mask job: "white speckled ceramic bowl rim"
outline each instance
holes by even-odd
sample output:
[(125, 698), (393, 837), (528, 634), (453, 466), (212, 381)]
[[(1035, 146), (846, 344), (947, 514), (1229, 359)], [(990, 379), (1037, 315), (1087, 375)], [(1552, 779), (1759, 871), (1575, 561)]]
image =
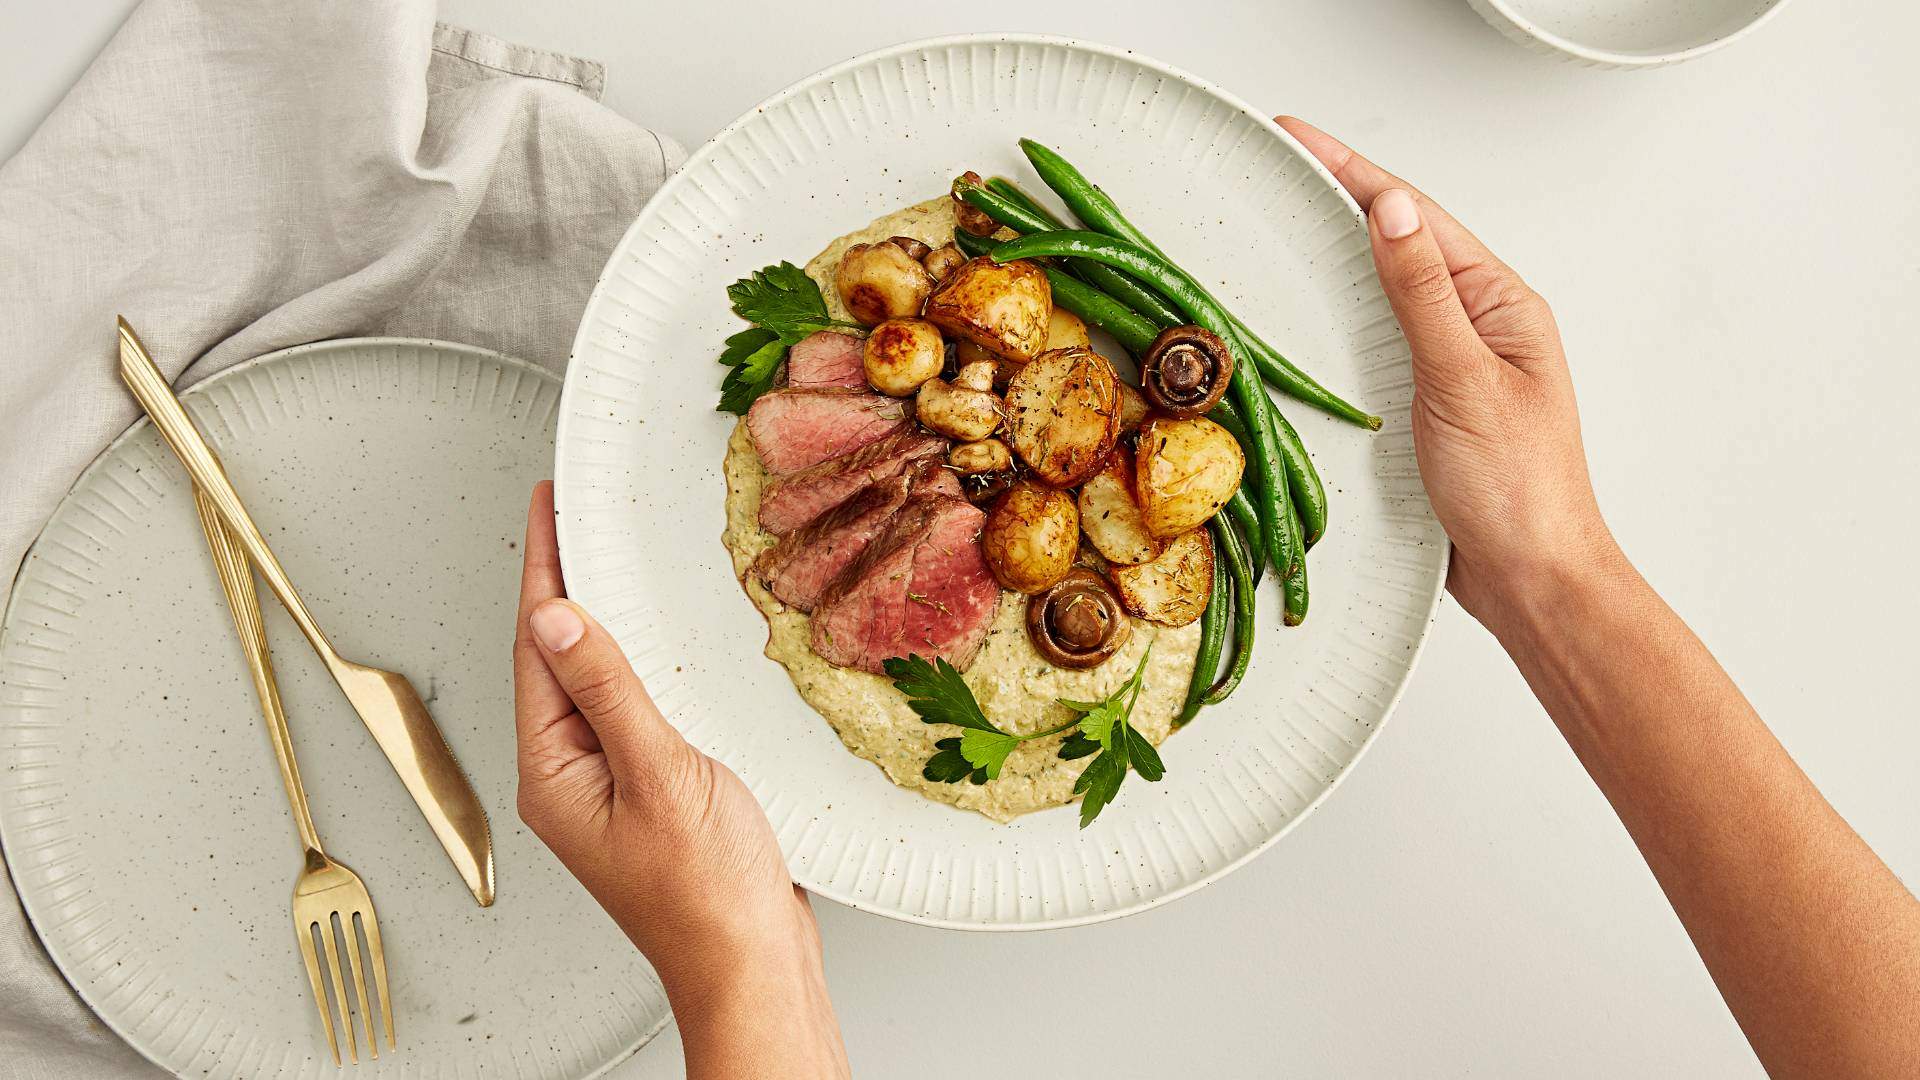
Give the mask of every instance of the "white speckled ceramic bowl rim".
[[(1066, 50), (1133, 65), (1211, 97), (1239, 113), (1289, 148), (1339, 199), (1354, 222), (1364, 222), (1364, 214), (1331, 173), (1265, 113), (1203, 79), (1130, 50), (1049, 35), (984, 33), (948, 36), (907, 42), (862, 54), (799, 81), (773, 95), (729, 124), (699, 149), (649, 203), (615, 247), (589, 299), (573, 348), (556, 437), (556, 495), (563, 570), (572, 592), (582, 592), (582, 555), (567, 541), (572, 519), (568, 499), (573, 483), (568, 451), (579, 428), (578, 407), (589, 392), (582, 389), (580, 356), (593, 344), (591, 330), (596, 311), (608, 302), (609, 283), (641, 239), (644, 230), (736, 133), (763, 114), (772, 112), (847, 73), (910, 54), (993, 45)], [(1246, 849), (1174, 888), (1102, 909), (1063, 917), (993, 922), (901, 910), (825, 881), (802, 866), (794, 866), (795, 880), (808, 891), (853, 908), (917, 924), (949, 929), (1007, 931), (1056, 929), (1107, 921), (1170, 903), (1220, 879), (1264, 853), (1326, 800), (1364, 755), (1404, 694), (1444, 592), (1448, 550), (1442, 533), (1436, 571), (1420, 597), (1407, 599), (1419, 608), (1424, 621), (1405, 658), (1404, 674), (1383, 701), (1381, 711), (1344, 765), (1303, 807)], [(886, 784), (884, 777), (871, 776), (869, 783)], [(966, 813), (943, 807), (945, 813)]]
[[(383, 348), (432, 350), (480, 358), (549, 382), (559, 381), (551, 371), (526, 361), (482, 348), (445, 341), (381, 336), (324, 340), (293, 346), (244, 360), (209, 376), (178, 392), (188, 402), (234, 379), (241, 378), (264, 366), (307, 355)], [(75, 980), (65, 968), (65, 951), (49, 950), (49, 957), (63, 979), (97, 1019), (156, 1068), (170, 1072), (145, 1034), (127, 1026), (120, 1011), (102, 1008), (104, 1001), (96, 1000), (88, 980)], [(151, 421), (143, 415), (117, 436), (78, 474), (61, 503), (61, 507), (129, 442), (151, 429)], [(658, 1019), (639, 1036), (600, 1065), (578, 1076), (578, 1080), (593, 1080), (626, 1061), (656, 1037), (673, 1018), (664, 1007)], [(21, 890), (12, 875), (19, 860), (5, 845), (6, 830), (0, 830), (0, 853), (5, 855), (3, 868), (37, 936), (44, 916), (37, 890)], [(364, 1060), (357, 1068), (369, 1076), (394, 1063), (407, 1067), (404, 1034), (400, 1054)], [(12, 625), (21, 596), (19, 589), (10, 587), (6, 605), (0, 611), (0, 628)], [(9, 586), (16, 586), (29, 561), (24, 555)], [(289, 1009), (312, 1010), (309, 1000), (288, 1001)], [(271, 857), (283, 860), (290, 848), (276, 848)], [(356, 1066), (349, 1064), (338, 1075), (352, 1076)], [(37, 533), (28, 553), (42, 539)]]
[(1734, 30), (1717, 38), (1683, 49), (1654, 54), (1629, 53), (1586, 45), (1550, 31), (1515, 11), (1509, 0), (1469, 0), (1472, 7), (1497, 29), (1510, 38), (1524, 44), (1537, 45), (1594, 66), (1628, 69), (1661, 67), (1693, 59), (1728, 46), (1754, 32), (1777, 15), (1792, 0), (1778, 0), (1751, 20)]

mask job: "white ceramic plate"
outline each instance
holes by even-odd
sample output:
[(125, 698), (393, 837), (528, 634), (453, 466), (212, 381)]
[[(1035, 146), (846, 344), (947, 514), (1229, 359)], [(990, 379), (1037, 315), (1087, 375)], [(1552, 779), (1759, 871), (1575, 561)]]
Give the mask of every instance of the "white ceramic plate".
[[(662, 707), (691, 739), (739, 771), (768, 810), (797, 880), (810, 890), (862, 909), (962, 929), (1033, 928), (1107, 919), (1177, 897), (1241, 864), (1299, 821), (1356, 761), (1402, 692), (1441, 590), (1447, 548), (1417, 479), (1409, 427), (1410, 377), (1405, 344), (1375, 278), (1362, 217), (1328, 174), (1262, 114), (1203, 82), (1133, 54), (1055, 39), (1007, 36), (951, 39), (892, 47), (833, 68), (782, 92), (722, 132), (659, 192), (615, 250), (583, 317), (562, 403), (556, 463), (562, 552), (569, 589), (617, 634)], [(1117, 197), (1137, 222), (1293, 358), (1388, 419), (1375, 436), (1302, 407), (1288, 408), (1327, 480), (1333, 508), (1329, 537), (1312, 553), (1313, 611), (1304, 630), (1281, 630), (1272, 587), (1249, 682), (1162, 748), (1169, 771), (1159, 785), (1132, 780), (1089, 830), (1078, 830), (1074, 809), (1047, 810), (1004, 826), (901, 790), (845, 748), (762, 651), (767, 628), (734, 579), (720, 538), (724, 525), (722, 459), (733, 418), (716, 412), (719, 343), (739, 326), (723, 295), (727, 283), (774, 260), (807, 261), (831, 239), (895, 208), (939, 194), (965, 168), (1033, 180), (1014, 142), (1025, 135), (1053, 145)]]
[(377, 748), (275, 601), (262, 598), (300, 763), (324, 843), (366, 880), (380, 916), (394, 995), (398, 1051), (339, 1074), (328, 1055), (292, 930), (289, 896), (301, 859), (272, 754), (200, 529), (185, 473), (148, 422), (137, 424), (88, 468), (27, 555), (0, 632), (0, 835), (27, 911), (61, 971), (112, 1029), (161, 1067), (193, 1078), (593, 1076), (623, 1058), (666, 1023), (667, 1004), (651, 971), (595, 904), (516, 818), (510, 656), (527, 493), (547, 471), (559, 382), (537, 368), (480, 350), (422, 342), (367, 340), (309, 345), (236, 366), (182, 395), (291, 575), (342, 652), (406, 672), (422, 693), (490, 813), (496, 850), (498, 904), (478, 909)]

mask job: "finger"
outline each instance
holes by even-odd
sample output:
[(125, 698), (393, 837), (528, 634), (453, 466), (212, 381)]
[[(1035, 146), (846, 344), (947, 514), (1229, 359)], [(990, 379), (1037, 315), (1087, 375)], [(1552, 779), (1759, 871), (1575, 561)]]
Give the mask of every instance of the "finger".
[(1413, 195), (1447, 258), (1450, 270), (1459, 273), (1478, 267), (1495, 267), (1507, 273), (1513, 273), (1483, 243), (1439, 205), (1409, 184), (1376, 165), (1332, 136), (1295, 117), (1281, 116), (1275, 121), (1320, 160), (1364, 210), (1369, 210), (1375, 198), (1388, 189), (1402, 189)]
[(552, 484), (544, 481), (535, 486), (530, 502), (523, 556), (523, 573), (514, 647), (515, 714), (522, 776), (539, 777), (551, 775), (582, 755), (600, 752), (600, 743), (584, 720), (576, 714), (572, 703), (546, 663), (532, 635), (528, 619), (541, 602), (564, 595), (555, 531)]
[(1457, 294), (1452, 275), (1432, 229), (1424, 223), (1419, 206), (1408, 191), (1391, 189), (1380, 193), (1371, 203), (1369, 227), (1379, 279), (1411, 348), (1417, 390), (1424, 392), (1443, 391), (1471, 378), (1482, 378), (1501, 363), (1483, 344)]
[(615, 774), (645, 778), (661, 767), (678, 767), (683, 753), (690, 749), (676, 730), (663, 718), (612, 636), (578, 605), (567, 599), (549, 599), (537, 606), (527, 620), (540, 655), (562, 689), (605, 748)]

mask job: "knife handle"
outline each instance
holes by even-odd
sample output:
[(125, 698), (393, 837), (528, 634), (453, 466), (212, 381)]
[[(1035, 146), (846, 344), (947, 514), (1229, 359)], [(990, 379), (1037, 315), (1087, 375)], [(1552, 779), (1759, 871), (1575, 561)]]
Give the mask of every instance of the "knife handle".
[(339, 664), (339, 656), (312, 616), (226, 476), (217, 455), (199, 431), (124, 317), (118, 321), (120, 376), (186, 468), (196, 486), (213, 503), (239, 543), (322, 660), (331, 670)]

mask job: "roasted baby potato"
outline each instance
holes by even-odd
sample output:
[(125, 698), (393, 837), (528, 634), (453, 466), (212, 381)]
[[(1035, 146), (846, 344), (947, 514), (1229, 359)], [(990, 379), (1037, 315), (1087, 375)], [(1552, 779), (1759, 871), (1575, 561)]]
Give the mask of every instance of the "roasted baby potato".
[(835, 276), (835, 288), (853, 318), (865, 325), (872, 326), (887, 320), (916, 317), (933, 289), (933, 279), (924, 266), (899, 246), (889, 241), (875, 244), (855, 244), (843, 254)]
[(1183, 420), (1156, 415), (1145, 422), (1140, 431), (1135, 461), (1135, 494), (1147, 531), (1163, 539), (1178, 536), (1207, 522), (1228, 500), (1239, 487), (1246, 460), (1237, 442), (1224, 428), (1201, 416)]
[(1001, 264), (984, 256), (969, 260), (944, 279), (926, 298), (923, 317), (955, 337), (976, 343), (996, 355), (1019, 361), (1029, 360), (1044, 350), (1052, 305), (1051, 288), (1040, 266), (1024, 259)]
[(983, 554), (992, 573), (1004, 587), (1028, 594), (1039, 593), (1061, 580), (1072, 567), (1078, 544), (1079, 517), (1072, 495), (1023, 479), (1015, 482), (992, 506), (982, 533)]
[(1146, 530), (1142, 514), (1135, 500), (1135, 486), (1131, 456), (1123, 449), (1116, 449), (1109, 457), (1105, 466), (1082, 483), (1077, 501), (1081, 527), (1092, 547), (1111, 564), (1134, 565), (1151, 561), (1164, 551), (1167, 543)]
[(1052, 309), (1049, 319), (1045, 351), (1074, 347), (1089, 348), (1091, 342), (1086, 324), (1075, 314), (1057, 306)]
[(1119, 432), (1119, 382), (1109, 362), (1088, 348), (1072, 348), (1048, 352), (1026, 364), (1010, 381), (1006, 395), (1008, 436), (1013, 450), (1039, 480), (1056, 487), (1072, 487), (1098, 470), (1114, 447)]
[(1212, 585), (1214, 555), (1211, 537), (1205, 528), (1196, 528), (1173, 539), (1156, 559), (1139, 565), (1113, 566), (1108, 573), (1123, 606), (1134, 615), (1167, 626), (1184, 626), (1199, 618), (1208, 604)]
[(914, 318), (888, 319), (874, 327), (864, 343), (863, 364), (867, 382), (876, 391), (894, 397), (904, 397), (914, 394), (923, 384), (939, 375), (946, 360), (945, 345), (939, 330), (930, 323)]

